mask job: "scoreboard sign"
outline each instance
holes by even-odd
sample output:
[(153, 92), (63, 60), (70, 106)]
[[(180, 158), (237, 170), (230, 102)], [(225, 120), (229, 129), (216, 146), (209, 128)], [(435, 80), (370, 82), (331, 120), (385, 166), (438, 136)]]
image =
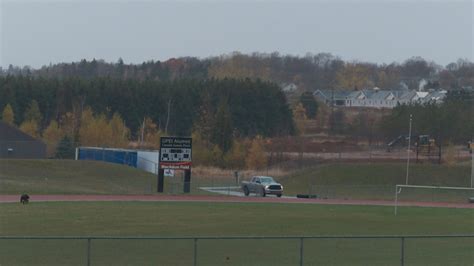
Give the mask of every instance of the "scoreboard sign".
[(176, 169), (187, 170), (191, 169), (192, 161), (192, 138), (166, 137), (160, 137), (160, 150), (159, 165), (160, 169)]

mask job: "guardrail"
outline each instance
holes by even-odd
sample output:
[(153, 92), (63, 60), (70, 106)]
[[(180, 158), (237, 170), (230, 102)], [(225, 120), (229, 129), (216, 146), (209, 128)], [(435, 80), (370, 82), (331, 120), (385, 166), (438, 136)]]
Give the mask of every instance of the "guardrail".
[[(374, 264), (380, 263), (380, 252), (384, 253), (382, 260), (387, 259), (381, 264), (388, 265), (410, 265), (406, 260), (411, 258), (413, 266), (428, 258), (431, 252), (434, 257), (441, 250), (445, 251), (444, 256), (452, 255), (453, 259), (461, 265), (465, 262), (470, 265), (474, 262), (474, 235), (389, 235), (373, 236), (238, 236), (216, 237), (126, 237), (70, 236), (66, 237), (58, 236), (0, 236), (0, 246), (4, 253), (0, 253), (0, 265), (9, 265), (15, 262), (19, 262), (26, 256), (31, 255), (37, 258), (29, 258), (38, 264), (46, 257), (54, 262), (44, 263), (49, 265), (62, 264), (60, 256), (65, 254), (53, 252), (56, 258), (47, 252), (42, 251), (42, 248), (50, 249), (55, 246), (48, 245), (46, 241), (57, 241), (57, 248), (61, 249), (66, 247), (68, 241), (80, 241), (73, 246), (77, 257), (83, 257), (69, 264), (80, 265), (102, 265), (101, 259), (107, 258), (111, 256), (109, 248), (113, 249), (118, 262), (113, 264), (119, 265), (121, 256), (129, 257), (134, 255), (124, 255), (138, 245), (139, 250), (145, 252), (158, 252), (149, 241), (171, 242), (181, 242), (178, 253), (169, 252), (180, 265), (219, 265), (221, 262), (211, 263), (213, 257), (225, 256), (225, 254), (214, 254), (214, 249), (223, 252), (222, 247), (226, 245), (234, 247), (230, 249), (232, 254), (226, 257), (226, 265), (237, 263), (241, 266), (242, 260), (238, 262), (234, 258), (249, 256), (253, 258), (250, 264), (261, 265), (278, 265), (278, 262), (270, 262), (273, 257), (291, 257), (290, 265), (314, 265), (314, 258), (325, 258), (337, 264), (355, 265)], [(348, 249), (354, 251), (363, 250), (365, 245), (370, 248), (377, 247), (381, 250), (371, 250), (367, 257), (357, 254), (353, 254), (359, 260), (344, 261), (344, 252)], [(407, 258), (407, 244), (410, 240), (415, 244), (408, 247), (412, 250), (419, 243), (425, 243), (428, 247), (425, 255), (417, 254)], [(164, 257), (158, 256), (153, 264), (174, 265)], [(144, 260), (150, 263), (144, 254), (137, 256), (143, 260), (133, 265), (142, 265)], [(173, 245), (166, 243), (161, 246), (167, 253)], [(254, 250), (257, 255), (244, 253), (246, 249)], [(456, 254), (449, 254), (450, 250), (444, 250), (451, 247), (456, 250)], [(330, 250), (335, 248), (340, 250), (323, 252), (324, 245)], [(259, 241), (266, 241), (267, 245), (260, 245)], [(330, 241), (338, 241), (334, 248)], [(66, 257), (72, 255), (65, 250)], [(288, 265), (288, 263), (281, 261), (282, 265)], [(241, 244), (234, 245), (237, 240)], [(234, 242), (233, 246), (228, 244)]]

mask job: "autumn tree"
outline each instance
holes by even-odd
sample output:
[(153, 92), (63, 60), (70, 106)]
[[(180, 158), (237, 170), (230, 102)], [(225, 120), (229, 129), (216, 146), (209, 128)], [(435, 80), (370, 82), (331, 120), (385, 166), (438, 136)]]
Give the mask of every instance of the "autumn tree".
[(193, 164), (198, 165), (200, 165), (209, 166), (213, 164), (212, 157), (212, 152), (209, 148), (206, 143), (207, 143), (200, 135), (198, 132), (193, 132), (192, 136), (193, 148), (193, 152), (192, 156)]
[(141, 146), (156, 148), (159, 148), (160, 140), (161, 137), (165, 135), (152, 120), (151, 118), (147, 117), (145, 117), (143, 121), (139, 131), (137, 134), (139, 138), (140, 147)]
[(80, 119), (77, 119), (76, 115), (71, 112), (67, 112), (63, 115), (62, 115), (58, 123), (62, 130), (64, 134), (69, 136), (71, 140), (74, 140), (78, 133), (79, 123), (80, 125)]
[(245, 167), (246, 163), (246, 158), (247, 154), (246, 151), (246, 147), (244, 143), (235, 139), (233, 142), (231, 150), (228, 151), (224, 156), (224, 160), (226, 168), (237, 169), (242, 169)]
[(39, 133), (38, 126), (36, 122), (32, 120), (27, 120), (29, 121), (25, 121), (20, 125), (19, 129), (25, 133), (35, 138), (39, 138)]
[(338, 88), (351, 90), (356, 89), (360, 90), (374, 85), (372, 80), (370, 76), (371, 72), (369, 67), (366, 65), (358, 63), (346, 63), (344, 67), (336, 73), (337, 79), (337, 84)]
[(306, 112), (305, 108), (303, 107), (302, 103), (300, 103), (294, 108), (293, 113), (293, 115), (297, 130), (300, 135), (303, 135), (305, 132), (305, 127), (307, 119)]
[(22, 124), (20, 125), (19, 129), (26, 133), (27, 134), (35, 138), (39, 138), (40, 136), (40, 128), (42, 117), (38, 104), (37, 100), (32, 100), (29, 105), (24, 114), (24, 119)]
[(121, 116), (116, 111), (109, 122), (109, 125), (111, 133), (111, 145), (114, 147), (127, 147), (129, 143), (130, 130), (126, 127), (125, 123)]
[(43, 135), (43, 140), (46, 144), (47, 146), (47, 155), (49, 158), (54, 157), (55, 154), (57, 150), (58, 144), (63, 138), (64, 137), (64, 133), (61, 129), (58, 124), (55, 120), (52, 120), (46, 129), (44, 130)]
[(2, 113), (2, 121), (8, 124), (13, 125), (14, 125), (14, 113), (12, 108), (10, 104), (7, 104), (4, 109)]
[(246, 165), (248, 169), (252, 169), (259, 170), (267, 166), (267, 157), (264, 150), (263, 143), (263, 139), (259, 136), (257, 136), (257, 137), (253, 139), (246, 159)]
[(96, 118), (91, 108), (86, 108), (82, 114), (81, 121), (81, 125), (79, 131), (79, 137), (81, 145), (88, 146), (98, 146), (96, 147), (112, 146), (113, 144), (111, 139), (112, 133), (112, 129), (108, 126), (108, 122), (104, 114), (100, 114)]

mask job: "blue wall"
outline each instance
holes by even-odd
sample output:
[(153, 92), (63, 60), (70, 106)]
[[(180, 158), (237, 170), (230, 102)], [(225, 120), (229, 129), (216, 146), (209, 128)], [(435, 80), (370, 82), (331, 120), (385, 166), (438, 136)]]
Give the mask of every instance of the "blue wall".
[(78, 160), (90, 160), (103, 161), (112, 163), (128, 165), (137, 168), (137, 151), (119, 150), (110, 149), (94, 148), (78, 148)]

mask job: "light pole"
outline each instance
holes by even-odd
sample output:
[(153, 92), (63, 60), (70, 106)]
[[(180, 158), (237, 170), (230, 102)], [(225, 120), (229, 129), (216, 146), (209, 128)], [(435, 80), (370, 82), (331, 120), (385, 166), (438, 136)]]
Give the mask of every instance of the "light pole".
[(412, 123), (412, 114), (410, 114), (409, 125), (409, 131), (407, 155), (407, 159), (406, 176), (406, 185), (408, 185), (409, 170), (410, 158), (411, 139)]

